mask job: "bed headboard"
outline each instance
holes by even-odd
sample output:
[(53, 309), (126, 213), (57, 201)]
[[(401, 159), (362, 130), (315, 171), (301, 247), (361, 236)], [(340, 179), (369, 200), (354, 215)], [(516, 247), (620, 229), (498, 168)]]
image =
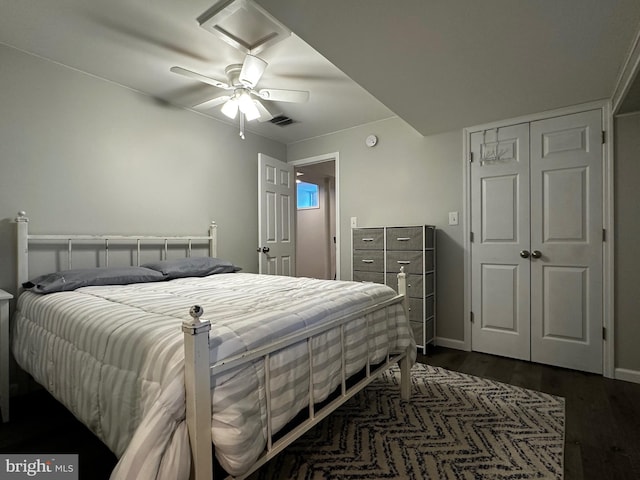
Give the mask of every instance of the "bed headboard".
[(209, 257), (217, 257), (217, 225), (213, 221), (209, 226), (208, 235), (204, 236), (198, 235), (178, 236), (174, 235), (165, 236), (102, 234), (96, 235), (74, 234), (30, 234), (28, 230), (29, 221), (25, 211), (20, 211), (15, 220), (17, 227), (17, 292), (22, 292), (22, 284), (30, 280), (29, 265), (29, 246), (35, 242), (42, 242), (51, 245), (65, 245), (68, 255), (66, 269), (73, 269), (73, 247), (82, 244), (94, 244), (95, 248), (101, 250), (103, 266), (109, 266), (109, 250), (110, 242), (115, 242), (119, 245), (127, 245), (135, 249), (136, 254), (133, 265), (140, 265), (141, 253), (141, 248), (146, 245), (155, 245), (160, 249), (162, 258), (166, 260), (170, 245), (183, 245), (186, 249), (186, 257), (191, 256), (193, 245), (207, 245)]

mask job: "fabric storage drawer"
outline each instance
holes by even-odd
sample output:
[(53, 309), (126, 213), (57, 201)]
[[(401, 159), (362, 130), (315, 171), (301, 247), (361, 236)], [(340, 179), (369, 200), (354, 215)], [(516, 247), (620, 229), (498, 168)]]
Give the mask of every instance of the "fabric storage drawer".
[(412, 321), (420, 322), (422, 323), (424, 319), (423, 306), (423, 300), (419, 298), (413, 298), (409, 297), (409, 319)]
[(433, 316), (435, 312), (434, 305), (435, 302), (434, 295), (431, 295), (426, 298), (426, 317), (428, 318)]
[[(435, 326), (434, 319), (429, 319), (423, 325), (423, 321), (410, 321), (410, 325), (414, 335), (417, 345), (423, 348), (425, 344), (433, 343), (435, 338)], [(424, 345), (423, 342), (423, 327), (426, 331), (426, 335)]]
[(378, 250), (365, 251), (359, 250), (361, 251), (354, 251), (353, 256), (353, 270), (373, 272), (384, 272), (384, 267), (383, 250)]
[(419, 347), (423, 347), (423, 331), (424, 325), (422, 321), (410, 321), (410, 326), (413, 332), (415, 341)]
[(432, 318), (426, 321), (426, 343), (429, 343), (434, 341), (435, 331), (434, 319)]
[(404, 266), (405, 273), (414, 273), (418, 274), (422, 273), (423, 265), (423, 255), (421, 251), (387, 251), (387, 272), (396, 273), (400, 272), (400, 267)]
[(435, 281), (435, 274), (433, 273), (427, 273), (429, 274), (425, 274), (425, 295), (429, 295), (434, 293)]
[[(416, 274), (408, 274), (407, 277), (407, 291), (409, 297), (422, 298), (423, 296), (423, 276)], [(387, 282), (386, 283), (395, 290), (398, 291), (398, 281), (397, 274), (393, 273), (386, 273)]]
[(384, 272), (375, 272), (357, 271), (353, 271), (353, 281), (360, 282), (370, 282), (375, 283), (384, 284)]
[(431, 227), (426, 227), (425, 230), (425, 248), (430, 249), (434, 248), (435, 246), (435, 228)]
[(423, 238), (422, 227), (396, 227), (387, 229), (387, 250), (423, 250)]
[(353, 250), (359, 250), (363, 249), (382, 250), (384, 247), (384, 229), (380, 228), (372, 228), (368, 229), (353, 229)]
[(430, 271), (434, 270), (434, 254), (433, 250), (429, 250), (431, 251), (425, 251), (425, 271)]

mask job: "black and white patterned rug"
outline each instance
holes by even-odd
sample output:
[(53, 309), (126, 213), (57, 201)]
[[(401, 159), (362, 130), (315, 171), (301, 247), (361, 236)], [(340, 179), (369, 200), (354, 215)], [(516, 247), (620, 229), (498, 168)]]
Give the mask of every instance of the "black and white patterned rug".
[(412, 370), (412, 396), (409, 404), (399, 399), (399, 369), (394, 367), (249, 478), (258, 480), (310, 479), (416, 479), (563, 479), (563, 453), (565, 416), (564, 399), (547, 394), (422, 364), (416, 364)]

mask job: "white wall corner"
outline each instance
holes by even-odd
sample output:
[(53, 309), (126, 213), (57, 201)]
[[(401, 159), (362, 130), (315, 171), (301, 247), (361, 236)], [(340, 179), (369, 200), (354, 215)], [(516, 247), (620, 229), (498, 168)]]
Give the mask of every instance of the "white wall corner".
[(640, 69), (640, 28), (639, 28), (631, 45), (627, 54), (624, 65), (620, 71), (614, 90), (611, 97), (612, 109), (612, 114), (616, 115), (620, 108), (624, 99), (631, 88), (637, 74)]

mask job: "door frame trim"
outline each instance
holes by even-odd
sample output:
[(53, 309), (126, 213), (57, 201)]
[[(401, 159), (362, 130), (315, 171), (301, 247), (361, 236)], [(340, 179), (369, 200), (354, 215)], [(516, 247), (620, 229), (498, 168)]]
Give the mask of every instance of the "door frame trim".
[(613, 125), (611, 100), (602, 100), (573, 106), (464, 128), (463, 134), (463, 221), (464, 257), (464, 333), (464, 349), (471, 352), (471, 323), (469, 318), (471, 310), (471, 204), (470, 136), (473, 132), (503, 127), (519, 123), (526, 123), (598, 109), (602, 111), (602, 125), (606, 140), (603, 146), (603, 227), (606, 231), (606, 239), (603, 243), (603, 325), (607, 333), (603, 343), (603, 376), (614, 379), (615, 371), (614, 272), (614, 247), (615, 243), (614, 214)]
[(295, 167), (327, 162), (331, 161), (335, 161), (334, 173), (335, 171), (335, 221), (336, 223), (335, 228), (337, 241), (336, 242), (336, 280), (341, 280), (341, 268), (340, 253), (340, 238), (341, 240), (340, 229), (341, 220), (340, 213), (340, 200), (339, 159), (339, 152), (332, 152), (311, 157), (304, 158), (287, 162)]

